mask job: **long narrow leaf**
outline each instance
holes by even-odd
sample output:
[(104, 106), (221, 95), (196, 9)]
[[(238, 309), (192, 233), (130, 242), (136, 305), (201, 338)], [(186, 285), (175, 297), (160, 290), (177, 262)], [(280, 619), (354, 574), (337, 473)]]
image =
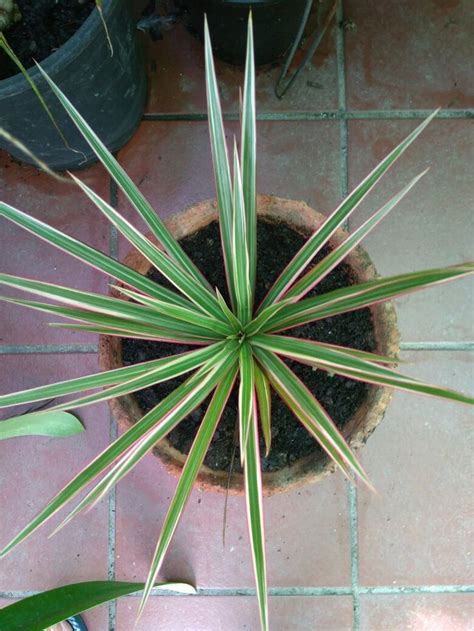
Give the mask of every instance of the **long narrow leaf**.
[[(203, 329), (201, 335), (193, 334), (187, 334), (177, 328), (168, 328), (150, 325), (135, 321), (86, 310), (86, 309), (66, 307), (36, 301), (6, 298), (0, 295), (0, 300), (66, 318), (89, 323), (82, 330), (108, 335), (119, 334), (120, 337), (137, 337), (143, 339), (151, 339), (176, 343), (190, 343), (194, 344), (209, 343), (216, 340), (216, 336), (210, 335), (208, 331)], [(49, 323), (49, 326), (66, 327), (60, 323)], [(68, 327), (77, 330), (81, 330), (81, 325)], [(179, 322), (173, 326), (178, 327)]]
[(247, 335), (251, 336), (256, 334), (258, 332), (265, 329), (265, 325), (271, 320), (273, 320), (277, 313), (281, 311), (286, 305), (290, 304), (294, 301), (290, 299), (284, 299), (276, 303), (271, 304), (260, 312), (248, 325), (245, 329)]
[(285, 291), (299, 276), (313, 259), (321, 248), (334, 233), (343, 224), (375, 185), (393, 164), (426, 127), (436, 115), (439, 110), (436, 110), (426, 119), (380, 162), (377, 166), (343, 201), (317, 230), (288, 264), (275, 282), (260, 306), (259, 311), (280, 298)]
[(245, 74), (242, 111), (241, 150), (241, 160), (242, 184), (246, 217), (247, 239), (249, 258), (249, 273), (251, 289), (251, 307), (253, 304), (256, 276), (257, 248), (257, 223), (256, 200), (256, 113), (254, 52), (252, 16), (250, 12), (248, 22), (248, 27)]
[(172, 360), (182, 360), (193, 356), (204, 362), (216, 356), (217, 352), (221, 350), (225, 343), (218, 343), (205, 349), (197, 351), (199, 355), (194, 351), (140, 363), (90, 375), (63, 381), (53, 384), (41, 386), (4, 395), (0, 395), (0, 408), (57, 398), (61, 396), (123, 383), (167, 365)]
[(171, 335), (163, 330), (163, 333), (154, 332), (153, 334), (141, 335), (134, 332), (128, 332), (123, 329), (103, 327), (92, 325), (88, 325), (56, 323), (48, 323), (49, 326), (55, 328), (61, 328), (74, 331), (103, 335), (119, 337), (126, 337), (135, 339), (148, 340), (159, 342), (168, 342), (178, 344), (209, 345), (213, 340), (201, 338), (184, 337), (178, 339), (176, 335)]
[(250, 320), (251, 314), (251, 291), (249, 254), (247, 236), (246, 217), (239, 160), (236, 144), (234, 138), (234, 178), (233, 201), (232, 248), (232, 259), (234, 274), (236, 305), (237, 316), (244, 325)]
[(0, 422), (0, 440), (23, 436), (29, 436), (68, 437), (83, 432), (84, 428), (80, 421), (72, 414), (64, 412), (55, 412), (47, 410), (41, 413), (33, 412), (14, 417)]
[(132, 287), (145, 292), (150, 295), (171, 303), (194, 308), (190, 301), (170, 290), (163, 287), (132, 269), (97, 250), (21, 211), (3, 202), (0, 202), (0, 216), (3, 216), (26, 230), (74, 257)]
[(253, 343), (258, 346), (298, 361), (318, 366), (331, 372), (378, 385), (387, 386), (406, 391), (453, 400), (465, 403), (474, 404), (473, 398), (454, 391), (437, 386), (427, 384), (389, 369), (355, 357), (350, 357), (345, 353), (332, 349), (322, 347), (315, 342), (294, 338), (272, 335), (253, 338)]
[(358, 475), (366, 484), (370, 485), (363, 469), (333, 422), (319, 403), (307, 388), (298, 378), (278, 357), (262, 348), (254, 346), (253, 351), (273, 386), (289, 406), (291, 410), (311, 434), (315, 437), (345, 475), (349, 477), (349, 469)]
[(156, 246), (128, 221), (84, 183), (72, 174), (70, 174), (73, 179), (98, 208), (117, 229), (121, 233), (125, 236), (130, 243), (138, 249), (140, 253), (150, 261), (154, 267), (158, 270), (201, 311), (203, 311), (221, 320), (223, 315), (215, 297), (212, 292), (201, 284), (196, 282), (196, 278)]
[(249, 531), (259, 607), (260, 618), (262, 631), (268, 631), (268, 606), (265, 549), (264, 521), (262, 495), (262, 483), (260, 467), (260, 459), (258, 439), (258, 429), (256, 415), (252, 415), (249, 431), (244, 470), (247, 511)]
[(231, 326), (227, 321), (222, 321), (226, 318), (223, 313), (219, 313), (222, 319), (217, 319), (203, 314), (199, 314), (188, 308), (164, 302), (121, 287), (114, 287), (124, 295), (138, 302), (154, 309), (163, 315), (196, 325), (206, 329), (209, 329), (226, 337), (232, 334), (233, 330)]
[(232, 311), (225, 301), (217, 286), (215, 290), (216, 292), (217, 298), (222, 311), (231, 325), (234, 332), (238, 333), (242, 331), (242, 326), (239, 320)]
[(140, 613), (147, 601), (180, 518), (190, 494), (215, 430), (228, 400), (237, 372), (237, 366), (233, 370), (229, 371), (217, 387), (197, 433), (183, 469), (173, 498), (164, 521), (158, 542), (156, 547), (140, 606)]
[(208, 27), (207, 19), (205, 19), (205, 47), (206, 84), (208, 119), (216, 191), (220, 217), (220, 229), (225, 268), (230, 296), (234, 306), (236, 298), (234, 288), (232, 258), (232, 189), (230, 169), (219, 95), (212, 53), (212, 49)]
[(252, 357), (252, 350), (250, 344), (245, 341), (241, 345), (239, 358), (240, 366), (240, 378), (238, 407), (239, 423), (240, 451), (241, 465), (244, 463), (251, 419), (254, 394), (254, 363)]
[(0, 274), (0, 284), (36, 294), (50, 299), (57, 300), (81, 309), (91, 310), (115, 317), (126, 319), (146, 325), (152, 325), (192, 335), (218, 339), (221, 335), (211, 332), (207, 329), (184, 323), (174, 318), (159, 315), (156, 311), (142, 305), (138, 305), (127, 301), (107, 296), (72, 289), (58, 285), (4, 274)]
[(230, 369), (236, 364), (236, 355), (231, 355), (216, 365), (199, 379), (195, 381), (194, 388), (182, 397), (170, 411), (156, 420), (154, 427), (150, 428), (131, 448), (128, 452), (124, 453), (113, 467), (67, 516), (52, 534), (61, 529), (86, 507), (92, 507), (104, 497), (113, 487), (122, 478), (163, 438), (184, 418), (200, 405), (226, 373)]
[(307, 298), (294, 305), (287, 305), (273, 318), (264, 325), (264, 332), (280, 331), (323, 318), (347, 312), (414, 292), (422, 288), (463, 277), (474, 273), (474, 263), (465, 263), (445, 268), (424, 270), (417, 272), (388, 277), (334, 290), (325, 294), (311, 298)]
[(378, 211), (366, 221), (336, 248), (306, 274), (292, 287), (285, 293), (285, 297), (299, 300), (304, 296), (346, 257), (378, 224), (398, 203), (428, 171), (428, 168), (410, 181), (410, 183), (394, 196)]
[(170, 256), (185, 270), (189, 271), (195, 278), (198, 283), (209, 288), (207, 282), (194, 264), (174, 238), (144, 196), (125, 171), (68, 99), (42, 68), (38, 65), (40, 71), (76, 126), (104, 166), (128, 199), (134, 208), (148, 226), (157, 239), (164, 247)]
[[(154, 426), (158, 419), (165, 416), (188, 394), (193, 390), (205, 372), (207, 366), (203, 366), (200, 370), (177, 388), (139, 421), (100, 454), (67, 484), (27, 526), (20, 531), (0, 552), (0, 557), (2, 557), (33, 533), (36, 529), (42, 525), (117, 459), (129, 449)], [(238, 346), (238, 343), (229, 341), (226, 346), (229, 354), (228, 360), (230, 368), (233, 360), (232, 354)]]
[(110, 387), (99, 392), (85, 396), (53, 406), (49, 410), (70, 410), (119, 397), (135, 392), (179, 376), (198, 368), (207, 362), (209, 366), (220, 361), (222, 351), (209, 352), (209, 347), (178, 355), (163, 358), (163, 362), (152, 370), (127, 381)]
[(265, 444), (266, 451), (265, 455), (268, 456), (271, 448), (271, 392), (269, 383), (267, 378), (263, 371), (259, 368), (258, 364), (254, 361), (254, 369), (255, 389), (258, 406), (259, 417)]

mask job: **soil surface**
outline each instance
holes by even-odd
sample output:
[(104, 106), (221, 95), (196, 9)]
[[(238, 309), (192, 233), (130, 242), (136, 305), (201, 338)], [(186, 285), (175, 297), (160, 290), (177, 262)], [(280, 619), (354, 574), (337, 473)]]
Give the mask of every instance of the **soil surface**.
[[(354, 414), (366, 397), (368, 388), (366, 384), (328, 373), (288, 360), (288, 364), (313, 393), (340, 429)], [(288, 409), (274, 392), (272, 398), (272, 446), (269, 456), (265, 459), (262, 436), (260, 440), (262, 471), (274, 471), (292, 464), (298, 459), (321, 448)], [(290, 259), (305, 242), (305, 238), (285, 224), (275, 224), (259, 219), (258, 232), (257, 304), (261, 301), (270, 286)], [(375, 349), (371, 310), (365, 308), (353, 312), (332, 317), (293, 329), (285, 334), (370, 351)], [(225, 274), (222, 264), (215, 264), (222, 260), (218, 222), (213, 222), (206, 228), (179, 242), (213, 286), (217, 286), (226, 298)], [(231, 463), (237, 419), (237, 389), (236, 385), (212, 441), (204, 463), (214, 470), (228, 470)], [(126, 365), (190, 350), (191, 346), (167, 344), (148, 341), (124, 339), (122, 355)], [(188, 453), (206, 408), (207, 400), (168, 435), (169, 442), (181, 452)], [(141, 408), (147, 412), (185, 380), (186, 375), (134, 394)], [(342, 262), (315, 288), (310, 292), (309, 296), (324, 293), (354, 283), (351, 267)], [(148, 275), (162, 285), (171, 286), (155, 269)], [(237, 445), (233, 469), (240, 472), (239, 449)], [(319, 260), (330, 251), (327, 247), (315, 260)]]
[[(35, 60), (40, 62), (66, 42), (78, 29), (87, 18), (95, 6), (95, 0), (15, 0), (22, 15), (22, 19), (5, 31), (5, 36), (10, 46), (25, 67), (29, 68), (33, 65)], [(18, 68), (7, 56), (4, 51), (0, 51), (0, 80), (18, 74)]]

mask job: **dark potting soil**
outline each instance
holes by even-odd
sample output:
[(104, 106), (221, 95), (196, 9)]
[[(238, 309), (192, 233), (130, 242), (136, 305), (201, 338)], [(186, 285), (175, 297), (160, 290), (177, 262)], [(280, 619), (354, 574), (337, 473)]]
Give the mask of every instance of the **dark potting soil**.
[[(44, 59), (66, 42), (78, 29), (87, 18), (95, 6), (95, 0), (16, 0), (22, 16), (21, 20), (5, 31), (5, 36), (10, 46), (26, 68), (33, 66), (35, 60), (39, 62)], [(18, 74), (18, 68), (7, 56), (4, 51), (0, 51), (0, 80)]]
[[(366, 397), (368, 388), (365, 384), (286, 360), (288, 364), (316, 397), (340, 429), (351, 419)], [(319, 445), (292, 414), (276, 394), (272, 392), (272, 444), (269, 456), (263, 457), (264, 449), (263, 438), (260, 437), (262, 471), (278, 470), (315, 451), (321, 451)], [(290, 259), (305, 242), (305, 238), (285, 224), (259, 220), (258, 231), (257, 304), (262, 300), (268, 289)], [(287, 331), (285, 334), (370, 351), (375, 349), (372, 316), (368, 307), (356, 311), (328, 318)], [(218, 222), (213, 222), (207, 227), (179, 242), (204, 274), (213, 287), (217, 286), (223, 295), (228, 298), (223, 267)], [(212, 441), (204, 462), (211, 468), (217, 470), (228, 470), (231, 463), (237, 419), (237, 385), (236, 385)], [(131, 339), (123, 339), (122, 356), (125, 365), (132, 364), (190, 350), (191, 346), (169, 344)], [(209, 398), (168, 435), (169, 442), (182, 453), (188, 453), (210, 398)], [(186, 379), (186, 375), (134, 394), (141, 408), (147, 412)], [(307, 295), (315, 295), (353, 284), (354, 280), (351, 268), (342, 262)], [(169, 283), (155, 269), (148, 275), (154, 280), (169, 287)], [(239, 448), (237, 444), (234, 470), (240, 471)], [(316, 258), (315, 263), (330, 252), (327, 246)]]

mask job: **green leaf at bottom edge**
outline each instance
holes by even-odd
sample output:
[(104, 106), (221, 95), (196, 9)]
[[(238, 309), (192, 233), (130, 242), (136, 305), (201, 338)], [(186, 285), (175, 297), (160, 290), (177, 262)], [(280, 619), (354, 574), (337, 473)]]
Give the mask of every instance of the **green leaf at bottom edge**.
[[(91, 581), (66, 585), (31, 596), (14, 603), (0, 610), (0, 631), (41, 631), (74, 615), (119, 597), (136, 592), (143, 588), (143, 583), (107, 581)], [(194, 587), (185, 583), (165, 583), (155, 586), (164, 589), (188, 593), (195, 593)]]

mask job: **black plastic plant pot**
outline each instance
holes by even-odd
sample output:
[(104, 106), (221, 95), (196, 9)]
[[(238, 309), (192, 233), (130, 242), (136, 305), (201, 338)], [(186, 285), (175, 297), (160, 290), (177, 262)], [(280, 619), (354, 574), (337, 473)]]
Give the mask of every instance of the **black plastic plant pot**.
[[(146, 92), (145, 70), (137, 40), (135, 23), (129, 2), (125, 0), (103, 0), (103, 11), (113, 48), (112, 56), (98, 11), (94, 10), (72, 37), (61, 47), (40, 63), (42, 67), (71, 101), (111, 151), (117, 150), (127, 142), (133, 134), (143, 114)], [(20, 74), (0, 81), (0, 125), (10, 134), (17, 138), (52, 169), (59, 170), (82, 168), (95, 160), (95, 156), (35, 67), (29, 71), (50, 109), (66, 140), (66, 145), (24, 77)], [(0, 146), (17, 159), (32, 164), (31, 160), (20, 150), (0, 137)]]
[(275, 61), (285, 53), (293, 42), (297, 34), (307, 0), (183, 0), (190, 17), (191, 26), (202, 38), (204, 14), (207, 15), (214, 53), (223, 60), (236, 65), (243, 65), (245, 61), (245, 53), (248, 15), (251, 8), (254, 27), (255, 51), (256, 64), (261, 65)]

